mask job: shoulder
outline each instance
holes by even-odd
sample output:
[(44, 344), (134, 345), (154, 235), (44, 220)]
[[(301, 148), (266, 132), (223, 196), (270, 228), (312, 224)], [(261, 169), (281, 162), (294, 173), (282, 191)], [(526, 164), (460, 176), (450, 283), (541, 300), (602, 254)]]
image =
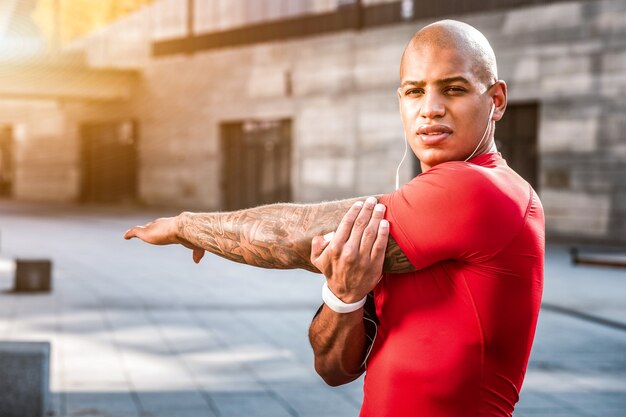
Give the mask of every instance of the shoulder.
[(425, 192), (434, 193), (433, 197), (438, 195), (452, 201), (461, 202), (465, 200), (470, 200), (475, 204), (485, 203), (506, 197), (508, 185), (513, 181), (505, 170), (511, 171), (506, 167), (486, 167), (462, 161), (453, 161), (440, 164), (419, 175), (407, 184), (406, 192)]
[(459, 161), (441, 163), (415, 178), (399, 190), (393, 200), (412, 206), (420, 206), (426, 209), (434, 209), (448, 218), (452, 216), (462, 219), (471, 220), (479, 229), (489, 225), (509, 225), (509, 227), (522, 221), (531, 195), (531, 187), (505, 164), (485, 166)]

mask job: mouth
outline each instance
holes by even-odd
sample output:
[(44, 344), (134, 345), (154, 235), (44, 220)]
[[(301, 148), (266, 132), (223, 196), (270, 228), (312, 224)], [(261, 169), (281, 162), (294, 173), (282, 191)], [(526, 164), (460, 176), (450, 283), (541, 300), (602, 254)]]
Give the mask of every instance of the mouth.
[(429, 145), (434, 145), (442, 142), (446, 140), (453, 132), (450, 128), (444, 125), (422, 125), (417, 129), (417, 133), (422, 140), (424, 144)]

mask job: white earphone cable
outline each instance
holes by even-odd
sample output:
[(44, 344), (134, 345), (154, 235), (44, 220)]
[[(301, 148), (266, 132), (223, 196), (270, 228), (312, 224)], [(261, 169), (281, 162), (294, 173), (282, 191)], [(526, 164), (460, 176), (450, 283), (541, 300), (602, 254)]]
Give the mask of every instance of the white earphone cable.
[(465, 162), (472, 158), (482, 144), (490, 128), (492, 122), (492, 118), (495, 110), (495, 103), (493, 103), (491, 108), (488, 119), (487, 125), (480, 141), (474, 150), (464, 161)]
[(400, 168), (404, 161), (407, 155), (408, 151), (408, 142), (405, 134), (404, 138), (405, 146), (404, 154), (397, 168), (396, 173), (395, 182), (396, 189), (397, 191), (400, 187), (399, 182), (399, 174)]

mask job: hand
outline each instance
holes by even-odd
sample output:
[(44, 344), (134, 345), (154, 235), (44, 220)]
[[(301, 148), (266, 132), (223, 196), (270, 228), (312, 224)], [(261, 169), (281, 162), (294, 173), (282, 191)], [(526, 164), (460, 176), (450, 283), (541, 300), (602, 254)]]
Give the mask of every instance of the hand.
[(126, 231), (123, 237), (127, 240), (136, 237), (147, 243), (158, 245), (180, 244), (193, 251), (192, 256), (195, 263), (199, 263), (205, 253), (204, 249), (194, 245), (178, 235), (178, 217), (171, 217), (169, 218), (160, 218), (143, 226), (136, 226)]
[(364, 202), (356, 202), (345, 215), (333, 236), (317, 236), (312, 240), (311, 261), (326, 277), (328, 285), (332, 292), (345, 303), (352, 303), (361, 299), (373, 290), (382, 275), (382, 270), (389, 233), (389, 223), (384, 219), (385, 205), (377, 204), (375, 197), (370, 197)]

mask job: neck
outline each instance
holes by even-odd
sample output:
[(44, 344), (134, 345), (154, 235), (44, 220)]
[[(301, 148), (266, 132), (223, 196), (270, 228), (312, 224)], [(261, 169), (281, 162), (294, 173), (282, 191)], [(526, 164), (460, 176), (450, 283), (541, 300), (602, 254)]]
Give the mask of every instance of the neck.
[[(485, 154), (498, 152), (497, 145), (496, 147), (495, 139), (494, 141), (493, 138), (489, 141), (491, 142), (489, 146), (478, 150), (476, 152), (472, 157), (465, 160), (466, 161), (472, 159)], [(421, 171), (425, 172), (431, 169), (433, 167), (428, 165), (427, 165), (420, 161)]]
[(465, 160), (466, 161), (477, 157), (485, 154), (497, 152), (497, 148), (495, 142), (496, 141), (492, 138), (488, 144), (484, 144), (487, 146), (481, 147), (482, 148), (476, 150), (476, 152)]

